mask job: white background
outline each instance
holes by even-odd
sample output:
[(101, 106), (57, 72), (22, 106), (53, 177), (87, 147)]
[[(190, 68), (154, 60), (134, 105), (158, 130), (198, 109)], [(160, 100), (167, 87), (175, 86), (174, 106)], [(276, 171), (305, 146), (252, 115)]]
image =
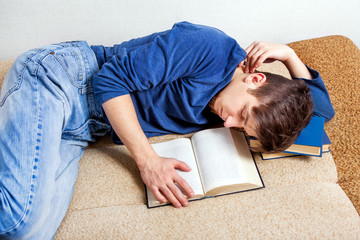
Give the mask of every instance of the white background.
[(255, 40), (270, 41), (284, 43), (330, 35), (344, 35), (353, 40), (358, 47), (360, 46), (360, 0), (246, 0), (134, 0), (38, 0), (0, 0), (0, 59), (14, 59), (24, 51), (44, 45), (70, 40), (86, 40), (91, 44), (111, 45), (133, 38), (168, 29), (176, 22), (185, 21), (213, 26), (219, 28), (237, 40), (241, 46), (245, 47)]

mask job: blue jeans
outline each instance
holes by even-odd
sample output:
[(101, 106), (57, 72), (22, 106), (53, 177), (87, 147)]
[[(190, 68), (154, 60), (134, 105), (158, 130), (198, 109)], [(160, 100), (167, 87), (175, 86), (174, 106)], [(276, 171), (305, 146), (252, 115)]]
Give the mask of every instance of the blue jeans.
[(95, 56), (86, 42), (66, 42), (32, 50), (20, 56), (15, 62), (6, 76), (1, 90), (0, 105), (0, 239), (52, 239), (69, 206), (78, 170), (78, 163), (89, 141), (94, 141), (94, 136), (106, 134), (110, 128), (103, 120), (102, 109), (95, 101), (92, 88), (92, 79), (98, 68)]

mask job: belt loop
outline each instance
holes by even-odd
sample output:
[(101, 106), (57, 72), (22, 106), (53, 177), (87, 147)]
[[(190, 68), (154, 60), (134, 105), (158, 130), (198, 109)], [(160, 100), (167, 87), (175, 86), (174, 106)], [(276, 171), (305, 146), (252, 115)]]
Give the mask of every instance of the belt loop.
[(80, 95), (82, 95), (86, 93), (86, 91), (87, 93), (86, 88), (79, 88), (78, 91)]

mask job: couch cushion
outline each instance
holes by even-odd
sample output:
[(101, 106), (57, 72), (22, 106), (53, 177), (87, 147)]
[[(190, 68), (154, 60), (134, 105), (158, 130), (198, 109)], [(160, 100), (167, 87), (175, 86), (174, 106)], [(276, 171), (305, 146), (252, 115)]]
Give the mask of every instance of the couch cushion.
[(359, 121), (360, 111), (360, 82), (359, 78), (360, 74), (360, 50), (349, 38), (342, 36), (330, 36), (326, 37), (300, 41), (289, 44), (297, 53), (304, 63), (317, 70), (321, 73), (328, 91), (336, 113), (334, 118), (324, 126), (332, 142), (331, 147), (335, 162), (338, 167), (338, 182), (350, 198), (360, 215), (360, 125)]
[(176, 209), (172, 207), (162, 207), (148, 210), (144, 204), (119, 204), (106, 207), (90, 208), (68, 212), (54, 239), (360, 239), (360, 220), (353, 206), (338, 184), (327, 182), (312, 182), (312, 183), (278, 187), (248, 192), (192, 202), (188, 208)]
[[(76, 183), (72, 200), (69, 211), (103, 207), (127, 205), (145, 205), (145, 198), (144, 185), (141, 180), (136, 164), (131, 158), (125, 147), (113, 145), (111, 146), (105, 146), (93, 147), (86, 150), (84, 155), (80, 161), (80, 166), (78, 178)], [(274, 188), (284, 186), (303, 184), (310, 182), (329, 182), (336, 183), (337, 179), (336, 167), (330, 153), (326, 153), (322, 158), (312, 157), (292, 157), (279, 160), (271, 160), (263, 161), (258, 154), (255, 154), (255, 158), (266, 188)]]

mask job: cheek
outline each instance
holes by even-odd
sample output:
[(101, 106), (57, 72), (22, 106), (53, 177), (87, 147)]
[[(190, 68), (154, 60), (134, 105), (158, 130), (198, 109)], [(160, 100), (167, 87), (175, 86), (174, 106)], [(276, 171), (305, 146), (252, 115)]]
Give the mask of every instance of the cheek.
[(242, 110), (244, 109), (244, 102), (238, 99), (234, 98), (228, 102), (227, 108), (229, 112), (230, 113), (239, 120), (241, 119)]

